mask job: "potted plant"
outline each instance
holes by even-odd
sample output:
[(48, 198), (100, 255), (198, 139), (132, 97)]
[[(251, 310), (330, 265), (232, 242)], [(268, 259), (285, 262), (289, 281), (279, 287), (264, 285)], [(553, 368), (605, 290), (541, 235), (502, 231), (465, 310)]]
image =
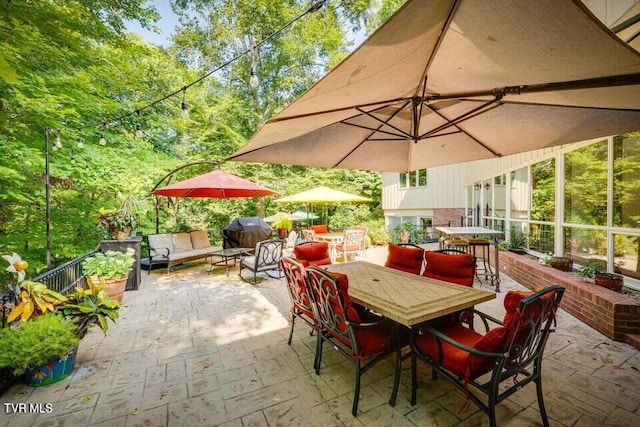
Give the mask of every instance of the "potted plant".
[(602, 260), (598, 260), (590, 259), (581, 264), (578, 275), (584, 279), (591, 280), (597, 285), (602, 286), (617, 292), (621, 291), (624, 283), (623, 276), (619, 274), (605, 272), (606, 268), (606, 262)]
[(82, 266), (83, 274), (91, 279), (94, 284), (102, 284), (104, 287), (104, 293), (121, 303), (129, 273), (135, 262), (135, 252), (132, 248), (128, 248), (126, 252), (112, 251), (107, 251), (103, 253), (98, 253), (84, 260)]
[(27, 385), (38, 386), (54, 383), (68, 376), (72, 370), (79, 339), (76, 334), (76, 325), (62, 316), (54, 313), (47, 313), (22, 323), (17, 327), (0, 329), (0, 367), (8, 368), (16, 375), (25, 374)]
[(526, 254), (526, 250), (527, 242), (528, 241), (527, 236), (520, 232), (518, 232), (514, 229), (511, 229), (509, 238), (508, 243), (508, 250), (515, 253), (523, 255)]
[(101, 283), (94, 283), (89, 276), (87, 279), (88, 289), (76, 287), (74, 292), (68, 297), (66, 302), (59, 307), (65, 318), (72, 321), (76, 326), (76, 335), (81, 339), (85, 336), (90, 326), (96, 325), (102, 329), (105, 335), (108, 329), (108, 319), (114, 322), (118, 319), (119, 313), (120, 303), (113, 298), (104, 293), (104, 285)]
[(278, 234), (281, 239), (286, 239), (288, 232), (293, 228), (293, 222), (287, 215), (283, 214), (278, 214), (272, 224), (272, 226), (278, 230)]

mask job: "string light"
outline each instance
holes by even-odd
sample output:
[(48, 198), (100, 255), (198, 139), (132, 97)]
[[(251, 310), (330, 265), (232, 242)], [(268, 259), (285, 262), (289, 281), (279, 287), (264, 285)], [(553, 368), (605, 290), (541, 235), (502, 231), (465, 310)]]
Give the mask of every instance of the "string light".
[(140, 139), (144, 137), (144, 133), (143, 133), (141, 124), (140, 123), (140, 110), (137, 110), (136, 113), (137, 115), (136, 132), (135, 134), (137, 138), (141, 138)]
[(187, 103), (185, 99), (186, 97), (186, 87), (183, 87), (182, 91), (183, 93), (183, 97), (181, 105), (181, 116), (183, 120), (189, 120), (190, 117)]
[(251, 58), (251, 64), (250, 73), (249, 84), (251, 88), (256, 89), (259, 84), (259, 80), (257, 72), (256, 48), (257, 47), (254, 40), (253, 34), (251, 34), (250, 42), (251, 44), (250, 50)]
[(84, 146), (84, 139), (82, 136), (81, 130), (82, 129), (78, 128), (79, 135), (77, 141), (77, 147), (79, 148), (83, 148)]
[(56, 138), (54, 143), (54, 147), (55, 149), (62, 148), (62, 143), (60, 134), (60, 130), (58, 130)]
[[(258, 42), (254, 42), (252, 37), (251, 47), (239, 53), (224, 63), (211, 70), (190, 83), (168, 94), (161, 98), (149, 103), (138, 109), (110, 119), (106, 121), (102, 122), (99, 143), (102, 147), (107, 144), (105, 134), (106, 125), (110, 123), (118, 123), (135, 113), (145, 110), (165, 101), (183, 91), (183, 100), (181, 106), (181, 117), (187, 120), (189, 115), (188, 106), (184, 98), (187, 89), (201, 82), (216, 72), (235, 62), (242, 57), (248, 54), (252, 54), (252, 63), (250, 72), (249, 85), (255, 89), (259, 84), (259, 79), (258, 75), (255, 51), (259, 46), (266, 43), (307, 15), (318, 11), (327, 4), (327, 0), (318, 0), (296, 17), (283, 26), (266, 36)], [(95, 124), (84, 126), (85, 128), (98, 126), (96, 122)], [(136, 137), (138, 134), (138, 125), (136, 125)], [(377, 3), (381, 4), (380, 0), (377, 0)], [(143, 133), (140, 125), (140, 132)], [(375, 4), (376, 0), (372, 0)]]
[(106, 122), (103, 122), (103, 124), (100, 133), (99, 141), (99, 145), (104, 146), (108, 145), (107, 144), (105, 133)]

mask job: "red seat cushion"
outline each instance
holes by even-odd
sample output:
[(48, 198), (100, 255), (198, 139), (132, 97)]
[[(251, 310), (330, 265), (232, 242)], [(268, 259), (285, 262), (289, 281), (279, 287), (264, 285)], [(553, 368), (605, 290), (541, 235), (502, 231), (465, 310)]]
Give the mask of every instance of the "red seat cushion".
[[(474, 331), (457, 324), (448, 325), (440, 330), (446, 335), (461, 343), (480, 351), (499, 353), (505, 351), (507, 346), (511, 328), (515, 327), (515, 322), (521, 317), (526, 319), (530, 316), (536, 317), (540, 315), (540, 306), (535, 304), (528, 306), (524, 313), (520, 314), (518, 308), (521, 300), (533, 294), (529, 291), (509, 291), (504, 298), (505, 315), (503, 320), (504, 326), (494, 328), (483, 336)], [(446, 369), (466, 378), (473, 378), (491, 370), (495, 359), (487, 357), (472, 355), (443, 341), (442, 343), (444, 358), (440, 364)], [(438, 350), (436, 338), (430, 334), (424, 334), (416, 339), (416, 345), (420, 351), (438, 363)], [(525, 323), (520, 326), (515, 338), (516, 342), (528, 335), (529, 325)], [(552, 298), (554, 294), (549, 294), (548, 298)]]
[(420, 274), (423, 258), (423, 252), (421, 249), (413, 247), (405, 247), (393, 244), (389, 244), (388, 249), (388, 256), (384, 266), (414, 274)]
[[(363, 329), (356, 328), (355, 333), (359, 348), (359, 355), (364, 356), (369, 356), (374, 355), (389, 349), (392, 343), (390, 329), (384, 325), (382, 326)], [(333, 272), (327, 272), (336, 279), (338, 293), (343, 305), (347, 320), (354, 323), (362, 323), (361, 319), (361, 315), (358, 311), (358, 306), (352, 304), (348, 291), (349, 283), (348, 276), (341, 273)], [(369, 313), (363, 313), (366, 322), (373, 322), (381, 319)], [(343, 309), (335, 304), (331, 306), (336, 314), (343, 313)], [(351, 343), (342, 336), (335, 337), (351, 348)], [(342, 332), (346, 331), (346, 324), (337, 325)]]
[[(416, 339), (416, 346), (419, 350), (444, 368), (464, 378), (475, 378), (493, 369), (494, 358), (472, 355), (467, 352), (442, 341), (443, 358), (440, 362), (436, 337), (430, 334), (423, 334)], [(469, 347), (486, 352), (501, 352), (504, 346), (504, 342), (507, 334), (503, 327), (494, 328), (484, 336), (459, 324), (455, 324), (440, 330), (449, 337)]]
[(474, 268), (475, 268), (473, 255), (469, 254), (448, 254), (431, 251), (425, 251), (425, 269), (423, 276), (467, 286), (472, 286), (474, 277)]
[(320, 265), (331, 264), (331, 260), (329, 254), (329, 247), (327, 242), (315, 242), (311, 243), (307, 243), (295, 246), (294, 249), (294, 257), (304, 265), (305, 267), (309, 265)]
[(312, 225), (311, 228), (314, 231), (318, 234), (325, 234), (329, 232), (328, 229), (328, 225), (324, 224), (320, 225)]

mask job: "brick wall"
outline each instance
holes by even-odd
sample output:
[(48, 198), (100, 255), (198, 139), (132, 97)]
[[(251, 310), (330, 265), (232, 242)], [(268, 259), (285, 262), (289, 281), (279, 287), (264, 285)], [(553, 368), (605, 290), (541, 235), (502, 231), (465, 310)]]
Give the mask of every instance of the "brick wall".
[(640, 303), (626, 295), (584, 281), (574, 274), (562, 271), (539, 264), (536, 260), (509, 252), (500, 251), (500, 270), (524, 286), (531, 289), (538, 286), (557, 284), (566, 288), (560, 307), (575, 317), (612, 339), (618, 341), (625, 341), (625, 334), (640, 334)]
[(445, 226), (449, 224), (453, 227), (459, 227), (461, 224), (461, 218), (466, 213), (464, 208), (444, 208), (442, 209), (434, 209), (433, 214), (433, 222), (434, 226)]

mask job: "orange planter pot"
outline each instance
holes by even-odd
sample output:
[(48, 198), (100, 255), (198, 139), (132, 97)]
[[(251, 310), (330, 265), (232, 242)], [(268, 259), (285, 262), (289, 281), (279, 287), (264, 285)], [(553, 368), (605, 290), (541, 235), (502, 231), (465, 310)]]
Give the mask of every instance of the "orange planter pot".
[[(128, 278), (128, 274), (123, 276), (119, 279), (104, 279), (105, 281), (104, 293), (118, 301), (120, 303), (122, 303), (122, 299), (125, 291), (126, 285)], [(95, 283), (100, 283), (100, 278), (97, 276), (91, 276), (91, 280)]]

